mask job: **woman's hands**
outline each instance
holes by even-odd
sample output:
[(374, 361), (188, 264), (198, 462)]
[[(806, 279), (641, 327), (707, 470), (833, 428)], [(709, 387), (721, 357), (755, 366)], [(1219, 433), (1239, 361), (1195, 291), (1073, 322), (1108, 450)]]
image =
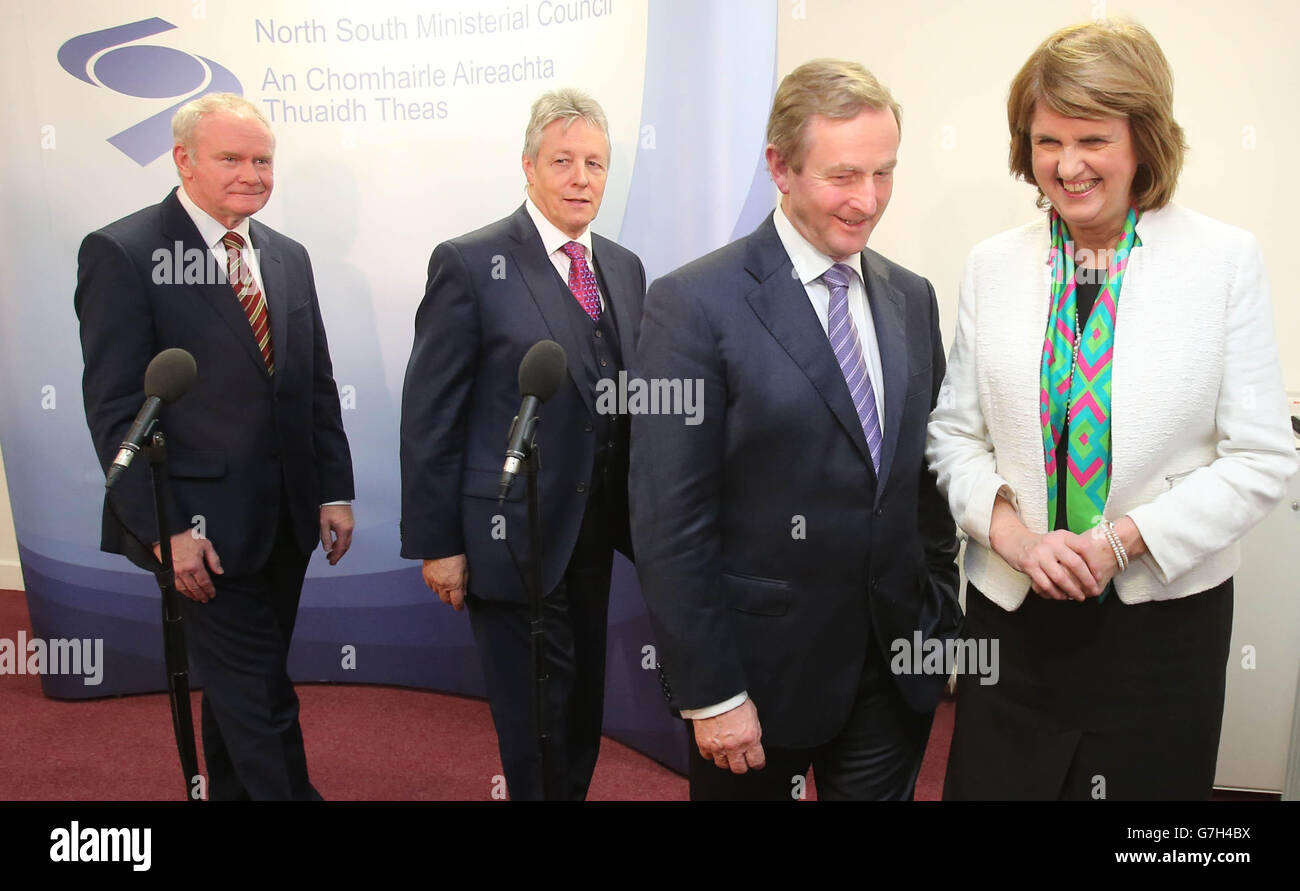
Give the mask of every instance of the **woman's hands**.
[[(1029, 531), (1020, 520), (1014, 508), (1004, 497), (995, 500), (990, 531), (990, 543), (997, 554), (1016, 570), (1029, 576), (1034, 591), (1045, 599), (1082, 601), (1101, 594), (1119, 569), (1117, 559), (1104, 531), (1098, 526), (1086, 533), (1077, 534), (1062, 530), (1041, 534)], [(1116, 527), (1130, 559), (1134, 559), (1146, 550), (1141, 536), (1133, 522), (1124, 516)]]

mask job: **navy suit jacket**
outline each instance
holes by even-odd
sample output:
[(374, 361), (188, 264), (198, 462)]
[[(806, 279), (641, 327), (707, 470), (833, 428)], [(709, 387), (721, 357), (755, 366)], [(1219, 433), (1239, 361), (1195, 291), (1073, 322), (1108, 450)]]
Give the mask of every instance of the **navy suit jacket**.
[[(271, 324), (275, 374), (269, 374), (230, 283), (218, 280), (201, 284), (169, 283), (176, 269), (163, 270), (178, 247), (208, 267), (208, 248), (173, 190), (160, 204), (143, 209), (88, 235), (81, 244), (75, 298), (85, 362), (83, 389), (87, 417), (100, 463), (107, 469), (144, 399), (143, 377), (150, 360), (161, 350), (179, 346), (194, 355), (199, 373), (190, 392), (162, 411), (161, 426), (166, 435), (172, 496), (169, 535), (187, 529), (198, 516), (228, 575), (252, 573), (264, 564), (275, 541), (282, 496), (289, 509), (296, 543), (307, 554), (319, 540), (319, 505), (354, 498), (351, 459), (309, 259), (303, 246), (252, 219), (249, 236), (258, 255)], [(148, 463), (142, 454), (106, 497), (101, 549), (126, 555), (146, 569), (156, 565), (148, 548), (158, 537)]]
[[(638, 349), (638, 373), (647, 378), (703, 380), (703, 422), (694, 427), (671, 415), (636, 415), (632, 422), (631, 517), (638, 572), (657, 636), (660, 666), (674, 708), (705, 708), (747, 690), (757, 710), (767, 745), (809, 748), (831, 739), (848, 717), (872, 642), (889, 658), (894, 639), (953, 637), (959, 626), (955, 527), (924, 460), (926, 424), (946, 368), (935, 297), (929, 282), (869, 250), (861, 255), (884, 375), (884, 438), (878, 479), (844, 378), (825, 334), (769, 216), (755, 232), (655, 281), (649, 290)], [(893, 680), (909, 705), (920, 712), (934, 708), (947, 677), (895, 675)]]
[[(467, 554), (470, 592), (483, 599), (527, 602), (527, 591), (516, 566), (527, 568), (529, 547), (523, 473), (502, 507), (496, 501), (510, 422), (521, 406), (517, 369), (529, 347), (546, 338), (563, 345), (568, 357), (567, 379), (541, 408), (537, 436), (541, 454), (540, 481), (544, 591), (555, 589), (573, 552), (591, 485), (595, 451), (595, 385), (599, 376), (592, 355), (590, 324), (573, 311), (574, 297), (553, 266), (524, 205), (511, 216), (435, 247), (429, 263), (426, 294), (416, 314), (414, 343), (404, 383), (401, 428), (402, 512), (402, 557), (428, 559)], [(636, 254), (592, 232), (594, 268), (617, 328), (625, 365), (630, 368), (645, 292), (645, 272)], [(618, 527), (608, 530), (620, 549), (630, 554), (625, 510), (614, 509)], [(613, 504), (626, 504), (626, 471), (619, 475)]]

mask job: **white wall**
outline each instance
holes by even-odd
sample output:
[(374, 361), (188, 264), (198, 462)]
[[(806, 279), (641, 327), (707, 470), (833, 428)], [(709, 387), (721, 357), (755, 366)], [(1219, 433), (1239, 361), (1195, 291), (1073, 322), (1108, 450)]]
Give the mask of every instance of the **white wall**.
[(13, 520), (10, 506), (8, 490), (3, 463), (3, 456), (0, 452), (0, 590), (20, 590), (24, 588), (20, 568)]
[(950, 344), (955, 322), (957, 285), (968, 249), (985, 237), (1035, 218), (1034, 187), (1012, 179), (1007, 170), (1006, 98), (1011, 79), (1038, 44), (1056, 29), (1104, 13), (1132, 18), (1148, 28), (1162, 47), (1175, 75), (1175, 116), (1185, 130), (1190, 149), (1175, 202), (1252, 231), (1260, 241), (1269, 270), (1285, 380), (1289, 390), (1300, 390), (1300, 308), (1285, 263), (1300, 236), (1300, 224), (1287, 196), (1300, 129), (1294, 96), (1300, 87), (1300, 60), (1293, 39), (1300, 26), (1300, 5), (1283, 0), (1242, 0), (1229, 5), (1203, 0), (989, 0), (915, 0), (906, 4), (844, 0), (776, 0), (780, 20), (779, 77), (808, 59), (827, 56), (857, 60), (871, 69), (903, 106), (903, 136), (892, 202), (870, 246), (933, 281), (938, 294), (945, 337)]

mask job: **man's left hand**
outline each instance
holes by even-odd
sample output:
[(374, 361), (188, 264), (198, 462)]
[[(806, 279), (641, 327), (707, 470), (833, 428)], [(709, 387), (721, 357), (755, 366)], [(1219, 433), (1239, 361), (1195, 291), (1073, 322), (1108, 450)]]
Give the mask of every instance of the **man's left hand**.
[(336, 565), (350, 547), (354, 525), (353, 511), (350, 505), (323, 505), (320, 509), (320, 539), (330, 565)]

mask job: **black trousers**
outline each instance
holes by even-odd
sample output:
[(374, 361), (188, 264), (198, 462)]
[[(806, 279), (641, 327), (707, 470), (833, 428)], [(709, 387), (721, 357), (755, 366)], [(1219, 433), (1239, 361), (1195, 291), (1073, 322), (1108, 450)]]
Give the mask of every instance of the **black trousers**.
[(1180, 599), (1125, 605), (1112, 589), (1104, 602), (1050, 602), (1031, 592), (1018, 610), (1008, 613), (968, 584), (965, 636), (999, 641), (999, 680), (984, 686), (973, 675), (959, 674), (954, 732), (943, 795), (947, 800), (1206, 800), (1212, 791), (1221, 726), (1233, 607), (1233, 585), (1230, 579), (1211, 589)]
[[(599, 751), (603, 713), (607, 615), (613, 553), (604, 521), (607, 511), (599, 497), (590, 499), (574, 550), (560, 584), (543, 599), (545, 695), (544, 720), (551, 740), (548, 752), (549, 789), (553, 798), (583, 800), (590, 784)], [(545, 794), (536, 734), (531, 717), (534, 673), (529, 638), (531, 608), (527, 603), (499, 602), (468, 595), (466, 603), (481, 662), (509, 795), (512, 800), (541, 800)]]
[[(693, 729), (688, 727), (690, 800), (793, 801), (801, 799), (807, 772), (812, 767), (819, 801), (870, 800), (911, 800), (929, 736), (934, 712), (916, 713), (902, 700), (875, 643), (871, 642), (855, 702), (845, 725), (829, 742), (812, 749), (787, 749), (764, 746), (766, 767), (739, 775), (703, 759), (695, 743)], [(761, 702), (756, 704), (760, 725), (763, 718)]]
[(287, 505), (281, 504), (278, 538), (265, 565), (257, 572), (239, 577), (211, 574), (217, 595), (205, 604), (181, 597), (182, 615), (190, 663), (203, 686), (202, 733), (209, 800), (308, 800), (321, 798), (309, 781), (299, 716), (299, 703), (287, 670), (287, 659), (304, 577), (310, 555), (300, 552), (289, 525)]

